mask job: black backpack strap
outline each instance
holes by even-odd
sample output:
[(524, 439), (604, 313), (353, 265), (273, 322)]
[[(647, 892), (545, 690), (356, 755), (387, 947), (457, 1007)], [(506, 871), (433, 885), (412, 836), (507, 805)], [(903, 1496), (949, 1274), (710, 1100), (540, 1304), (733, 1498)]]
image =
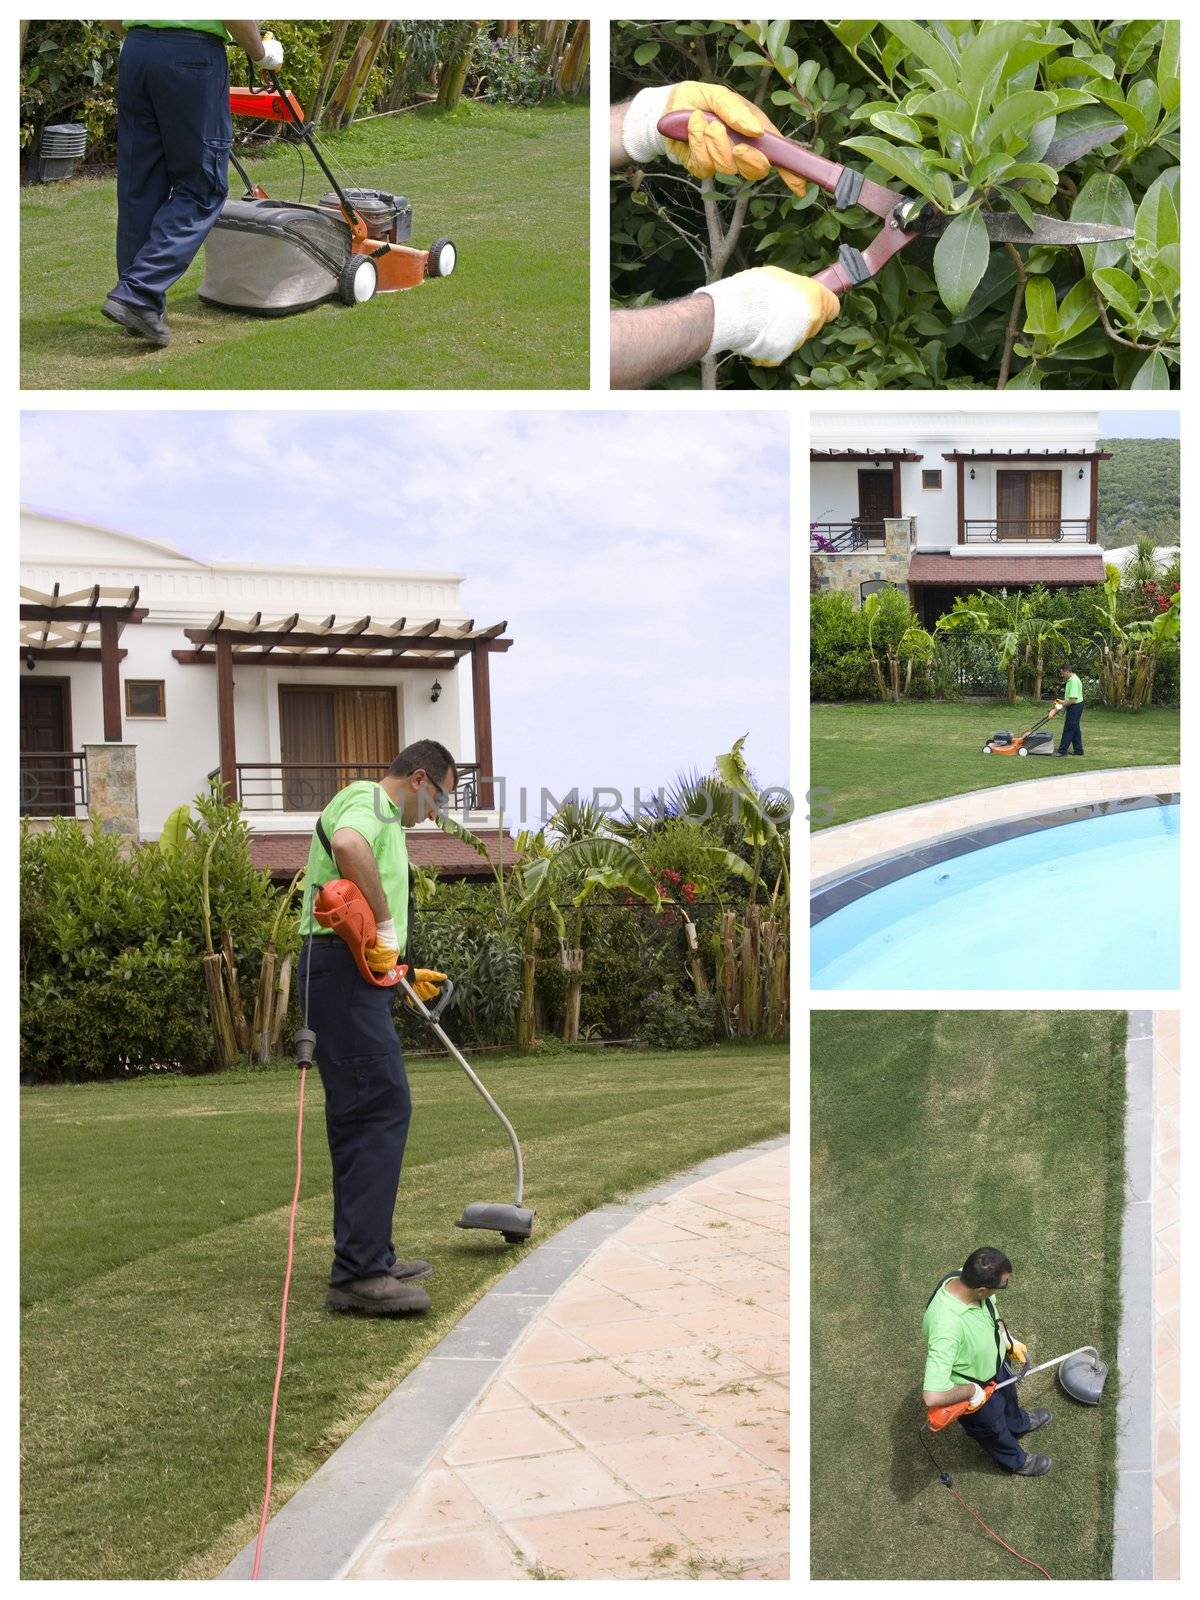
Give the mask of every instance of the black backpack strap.
[(330, 840), (320, 817), (318, 817), (315, 827), (315, 834), (322, 847), (331, 858), (334, 859)]
[[(998, 1318), (990, 1297), (983, 1302), (993, 1322), (997, 1347), (997, 1371), (1003, 1361), (1005, 1353), (1002, 1343)], [(957, 1269), (942, 1275), (926, 1302), (926, 1309), (943, 1286), (952, 1278), (960, 1276), (961, 1269)], [(968, 1380), (983, 1386), (992, 1381), (993, 1374), (985, 1377), (968, 1376)]]
[(942, 1287), (952, 1278), (960, 1275), (958, 1269), (945, 1273), (938, 1281), (926, 1302), (926, 1310)]

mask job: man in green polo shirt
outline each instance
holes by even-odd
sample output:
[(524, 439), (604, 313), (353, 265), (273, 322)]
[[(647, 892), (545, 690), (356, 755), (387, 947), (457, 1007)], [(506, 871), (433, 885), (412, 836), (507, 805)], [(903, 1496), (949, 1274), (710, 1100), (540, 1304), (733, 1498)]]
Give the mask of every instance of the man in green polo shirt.
[(1063, 686), (1062, 697), (1064, 708), (1064, 719), (1057, 756), (1065, 757), (1072, 753), (1083, 757), (1084, 751), (1081, 730), (1081, 720), (1083, 709), (1083, 691), (1081, 681), (1073, 666), (1068, 663), (1062, 667)]
[(1026, 1452), (1018, 1440), (1052, 1420), (1049, 1410), (1024, 1411), (1020, 1405), (1017, 1384), (1010, 1384), (987, 1398), (984, 1385), (1010, 1377), (1009, 1356), (1021, 1367), (1028, 1360), (1026, 1346), (1011, 1338), (995, 1304), (995, 1291), (1007, 1288), (1013, 1266), (1004, 1253), (989, 1246), (973, 1250), (960, 1271), (942, 1278), (926, 1306), (922, 1327), (928, 1345), (922, 1397), (926, 1408), (969, 1401), (969, 1410), (958, 1420), (968, 1434), (1004, 1469), (1019, 1476), (1040, 1476), (1050, 1470), (1050, 1457)]
[(390, 1235), (411, 1111), (411, 1100), (403, 1056), (391, 1013), (397, 989), (376, 987), (363, 979), (347, 944), (313, 918), (312, 903), (320, 884), (342, 877), (355, 883), (368, 901), (376, 921), (376, 942), (366, 954), (371, 970), (384, 974), (403, 957), (410, 967), (412, 985), (423, 1001), (433, 1001), (446, 974), (412, 966), (410, 874), (404, 829), (433, 815), (456, 784), (455, 764), (448, 750), (434, 740), (421, 740), (403, 749), (380, 782), (355, 781), (337, 793), (320, 814), (308, 857), (301, 931), (304, 939), (297, 977), (301, 1004), (316, 1035), (315, 1059), (324, 1085), (326, 1124), (333, 1176), (334, 1255), (326, 1301), (330, 1310), (392, 1316), (427, 1310), (431, 1302), (419, 1280), (431, 1274), (426, 1261), (399, 1261)]

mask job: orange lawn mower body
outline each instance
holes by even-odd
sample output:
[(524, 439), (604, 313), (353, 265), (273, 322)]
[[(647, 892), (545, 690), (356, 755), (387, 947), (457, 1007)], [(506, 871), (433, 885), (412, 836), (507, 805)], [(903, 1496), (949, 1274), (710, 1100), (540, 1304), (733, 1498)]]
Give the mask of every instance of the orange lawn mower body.
[(262, 185), (252, 180), (234, 150), (229, 156), (245, 187), (241, 198), (229, 198), (205, 245), (205, 277), (199, 292), (203, 303), (262, 316), (284, 316), (336, 298), (350, 305), (363, 303), (378, 294), (413, 289), (432, 278), (449, 277), (457, 265), (457, 250), (450, 239), (439, 239), (426, 250), (411, 246), (412, 208), (404, 197), (373, 189), (344, 188), (334, 175), (293, 92), (282, 87), (274, 74), (268, 74), (269, 89), (252, 85), (229, 90), (233, 116), (288, 125), (313, 156), (332, 190), (315, 205), (272, 199)]
[(1019, 735), (1004, 731), (995, 733), (983, 746), (982, 753), (986, 755), (1016, 756), (1049, 755), (1054, 753), (1054, 735), (1048, 731), (1040, 731), (1062, 708), (1063, 702), (1056, 700), (1050, 711), (1029, 729)]

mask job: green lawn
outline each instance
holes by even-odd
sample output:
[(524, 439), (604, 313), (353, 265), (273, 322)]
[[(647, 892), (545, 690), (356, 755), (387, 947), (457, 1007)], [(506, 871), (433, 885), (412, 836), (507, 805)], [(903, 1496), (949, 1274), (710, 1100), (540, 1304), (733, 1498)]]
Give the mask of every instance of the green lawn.
[[(1085, 710), (1082, 727), (1085, 757), (984, 757), (981, 746), (996, 730), (1025, 731), (1050, 707), (1024, 699), (1013, 707), (1004, 702), (819, 703), (811, 705), (811, 806), (813, 830), (890, 810), (1001, 784), (1105, 768), (1178, 763), (1180, 756), (1180, 723), (1178, 710), (1153, 707), (1133, 715), (1092, 706)], [(1058, 736), (1062, 722), (1057, 718), (1047, 726)]]
[[(211, 1578), (256, 1531), (292, 1179), (297, 1073), (290, 1068), (212, 1076), (22, 1091), (23, 1578)], [(322, 1307), (331, 1243), (331, 1200), (320, 1079), (311, 1073), (306, 1113), (305, 1171), (276, 1462), (277, 1503), (282, 1503), (526, 1249), (452, 1227), (466, 1201), (511, 1198), (511, 1156), (505, 1137), (458, 1068), (441, 1059), (411, 1063), (415, 1111), (397, 1211), (396, 1247), (433, 1263), (431, 1315), (394, 1322), (332, 1316)], [(778, 1134), (787, 1128), (787, 1058), (783, 1045), (683, 1053), (588, 1052), (481, 1062), (481, 1070), (523, 1137), (529, 1202), (539, 1210), (535, 1245), (580, 1214), (723, 1152)]]
[[(167, 297), (173, 343), (158, 352), (99, 317), (99, 306), (114, 282), (115, 180), (104, 177), (21, 189), (22, 383), (26, 388), (211, 389), (578, 388), (588, 385), (588, 113), (585, 105), (521, 109), (464, 102), (453, 115), (429, 109), (371, 121), (322, 142), (340, 179), (405, 194), (414, 207), (413, 242), (422, 247), (448, 235), (460, 249), (454, 276), (352, 308), (334, 302), (282, 320), (250, 318), (200, 305), (201, 264), (200, 258)], [(273, 196), (299, 198), (300, 156), (290, 145), (251, 165), (252, 174)], [(307, 153), (304, 199), (313, 202), (329, 188)], [(231, 193), (240, 193), (239, 180), (231, 170)]]
[(999, 1301), (1014, 1336), (1027, 1340), (1034, 1363), (1091, 1342), (1111, 1365), (1104, 1401), (1095, 1409), (1070, 1402), (1047, 1372), (1030, 1379), (1021, 1394), (1027, 1406), (1047, 1405), (1054, 1419), (1036, 1442), (1054, 1461), (1049, 1476), (1031, 1481), (1003, 1473), (957, 1425), (932, 1438), (932, 1447), (963, 1497), (1008, 1543), (1046, 1566), (1056, 1579), (1096, 1579), (1110, 1576), (1120, 1249), (1124, 1187), (1124, 1012), (873, 1012), (817, 1012), (812, 1018), (811, 1343), (811, 1576), (822, 1579), (1037, 1579), (1037, 1575), (990, 1541), (938, 1481), (920, 1442), (924, 1306), (938, 1279), (980, 1245), (998, 1246), (1013, 1260), (1012, 1282)]

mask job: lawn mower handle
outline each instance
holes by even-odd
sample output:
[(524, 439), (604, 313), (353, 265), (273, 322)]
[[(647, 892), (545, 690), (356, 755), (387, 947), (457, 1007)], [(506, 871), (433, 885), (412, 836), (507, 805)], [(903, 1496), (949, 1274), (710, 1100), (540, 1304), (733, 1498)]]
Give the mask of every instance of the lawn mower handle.
[[(289, 122), (297, 131), (308, 147), (326, 179), (332, 187), (351, 227), (365, 230), (365, 225), (357, 211), (349, 201), (336, 177), (321, 152), (311, 128), (304, 116), (297, 114), (290, 92), (284, 89), (275, 70), (266, 70), (263, 75), (271, 91), (275, 95), (287, 113), (278, 120)], [(256, 79), (254, 64), (247, 54), (249, 86), (253, 89)]]

